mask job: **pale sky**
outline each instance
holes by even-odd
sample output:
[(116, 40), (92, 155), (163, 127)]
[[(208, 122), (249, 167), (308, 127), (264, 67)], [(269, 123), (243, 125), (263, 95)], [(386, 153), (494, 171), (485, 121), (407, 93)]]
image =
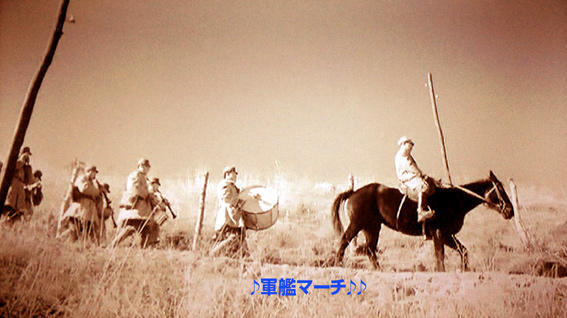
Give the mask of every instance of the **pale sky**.
[[(486, 177), (491, 168), (503, 182), (512, 177), (519, 182), (567, 191), (567, 1), (264, 1), (196, 1), (72, 0), (68, 12), (77, 22), (67, 23), (53, 62), (42, 85), (24, 144), (31, 146), (35, 162), (61, 169), (74, 158), (96, 164), (103, 175), (125, 175), (135, 168), (137, 159), (144, 156), (152, 162), (152, 174), (162, 177), (184, 176), (197, 170), (208, 170), (218, 179), (225, 164), (235, 164), (242, 174), (273, 176), (276, 160), (282, 172), (319, 181), (344, 182), (349, 173), (387, 184), (395, 183), (394, 157), (399, 137), (406, 135), (415, 141), (414, 156), (423, 171), (437, 178), (445, 177), (426, 81), (427, 72), (432, 72), (453, 180), (463, 183)], [(0, 154), (4, 162), (27, 88), (42, 59), (54, 26), (60, 0), (0, 0)]]

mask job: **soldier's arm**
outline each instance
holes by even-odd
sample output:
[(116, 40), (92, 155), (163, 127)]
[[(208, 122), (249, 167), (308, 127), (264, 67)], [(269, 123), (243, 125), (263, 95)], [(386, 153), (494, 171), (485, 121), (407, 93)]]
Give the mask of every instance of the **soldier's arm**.
[(236, 190), (230, 185), (228, 184), (224, 184), (221, 189), (221, 197), (223, 202), (228, 206), (232, 207), (236, 207), (236, 206), (238, 202), (238, 194)]

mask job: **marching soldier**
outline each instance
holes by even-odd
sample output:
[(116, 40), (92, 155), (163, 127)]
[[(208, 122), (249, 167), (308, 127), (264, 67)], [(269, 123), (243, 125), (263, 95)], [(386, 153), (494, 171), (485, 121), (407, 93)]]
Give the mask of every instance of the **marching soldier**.
[(171, 208), (170, 203), (163, 195), (158, 188), (161, 186), (159, 179), (156, 177), (151, 180), (150, 185), (150, 196), (152, 211), (152, 215), (157, 224), (161, 226), (167, 219), (166, 210), (169, 210), (174, 220), (177, 216)]
[(31, 192), (32, 202), (34, 206), (39, 206), (43, 199), (42, 186), (41, 182), (42, 178), (42, 174), (43, 175), (41, 170), (36, 170), (33, 175), (34, 175), (34, 187), (33, 187)]
[(76, 182), (73, 187), (72, 202), (64, 214), (61, 223), (61, 228), (62, 232), (57, 236), (62, 238), (70, 237), (74, 241), (80, 238), (90, 237), (95, 243), (100, 243), (100, 232), (99, 227), (101, 226), (100, 215), (102, 212), (102, 193), (95, 176), (100, 171), (93, 165), (86, 167), (85, 173)]
[(219, 192), (219, 209), (217, 212), (215, 227), (215, 234), (214, 239), (216, 243), (210, 253), (213, 256), (217, 256), (223, 249), (233, 253), (241, 249), (243, 255), (248, 253), (247, 245), (245, 239), (246, 229), (241, 209), (243, 203), (238, 197), (240, 190), (236, 185), (237, 173), (235, 166), (228, 166), (223, 171), (223, 179), (219, 185), (218, 194)]
[(7, 195), (5, 205), (2, 209), (11, 223), (22, 218), (29, 220), (33, 212), (32, 196), (31, 194), (33, 189), (40, 184), (34, 183), (34, 178), (32, 174), (31, 159), (31, 152), (29, 147), (24, 147), (21, 152), (16, 164), (16, 168)]
[(102, 241), (106, 241), (106, 222), (108, 218), (111, 218), (113, 223), (114, 227), (117, 227), (116, 223), (114, 219), (114, 212), (111, 206), (112, 201), (107, 197), (110, 193), (110, 187), (108, 183), (101, 184), (96, 184), (100, 187), (102, 197), (104, 201), (101, 213), (99, 217), (100, 222), (100, 226), (97, 233)]
[(128, 237), (138, 232), (141, 236), (141, 248), (156, 244), (158, 240), (159, 227), (151, 215), (152, 209), (147, 175), (151, 167), (148, 159), (141, 158), (138, 162), (137, 170), (133, 171), (128, 177), (125, 191), (124, 191), (120, 205), (121, 210), (118, 219), (118, 231), (112, 245), (116, 246)]
[(395, 157), (395, 163), (397, 176), (400, 182), (400, 186), (404, 192), (407, 190), (417, 193), (418, 197), (418, 224), (434, 216), (434, 211), (429, 209), (427, 203), (427, 199), (435, 190), (435, 185), (432, 179), (424, 174), (418, 167), (416, 162), (411, 154), (414, 144), (412, 140), (404, 136), (399, 139), (398, 144), (400, 148)]

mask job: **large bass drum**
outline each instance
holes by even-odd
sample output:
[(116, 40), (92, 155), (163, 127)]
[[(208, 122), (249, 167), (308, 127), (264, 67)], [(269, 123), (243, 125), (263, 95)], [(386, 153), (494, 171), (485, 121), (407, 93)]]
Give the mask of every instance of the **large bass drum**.
[(251, 186), (243, 189), (239, 194), (239, 199), (245, 202), (241, 207), (245, 224), (247, 229), (262, 230), (269, 228), (276, 223), (279, 214), (278, 205), (278, 197), (275, 192), (262, 186)]

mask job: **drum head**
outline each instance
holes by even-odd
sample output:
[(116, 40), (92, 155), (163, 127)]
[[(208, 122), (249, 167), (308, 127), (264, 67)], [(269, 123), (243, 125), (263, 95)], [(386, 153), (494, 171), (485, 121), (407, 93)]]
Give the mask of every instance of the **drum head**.
[(243, 214), (246, 227), (250, 229), (261, 230), (271, 227), (276, 222), (279, 213), (278, 208), (278, 197), (275, 191), (266, 188), (262, 186), (252, 186), (244, 189), (240, 192), (239, 197), (244, 203), (241, 208)]

